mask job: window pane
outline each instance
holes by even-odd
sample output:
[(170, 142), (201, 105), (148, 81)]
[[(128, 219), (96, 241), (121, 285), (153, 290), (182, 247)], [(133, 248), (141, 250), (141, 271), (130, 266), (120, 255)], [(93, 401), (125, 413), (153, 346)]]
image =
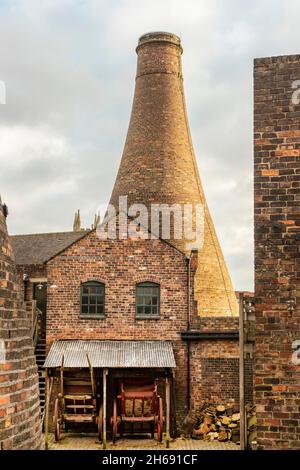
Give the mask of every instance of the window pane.
[(136, 310), (137, 314), (144, 315), (142, 314), (149, 315), (159, 315), (159, 297), (160, 287), (151, 283), (144, 283), (140, 285), (137, 285), (136, 290)]
[(103, 304), (97, 304), (97, 313), (100, 314), (104, 313), (104, 308)]
[(82, 305), (82, 313), (84, 314), (88, 313), (88, 305)]
[(90, 282), (82, 285), (81, 308), (81, 313), (84, 314), (91, 314), (91, 315), (104, 313), (104, 286), (97, 283)]

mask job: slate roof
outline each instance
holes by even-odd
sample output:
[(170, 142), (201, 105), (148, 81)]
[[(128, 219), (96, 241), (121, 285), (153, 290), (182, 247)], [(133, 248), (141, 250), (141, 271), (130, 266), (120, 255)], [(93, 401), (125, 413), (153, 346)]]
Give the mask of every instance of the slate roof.
[(175, 368), (176, 366), (171, 341), (130, 341), (100, 340), (59, 340), (52, 343), (51, 347), (44, 364), (44, 368), (53, 368), (60, 367), (62, 363), (62, 355), (64, 358), (64, 367), (69, 368), (73, 368), (88, 367), (87, 353), (92, 367), (107, 368)]
[(61, 232), (55, 233), (42, 233), (38, 234), (16, 235), (10, 236), (10, 241), (11, 241), (17, 265), (23, 265), (42, 264), (87, 234), (90, 231), (83, 231)]

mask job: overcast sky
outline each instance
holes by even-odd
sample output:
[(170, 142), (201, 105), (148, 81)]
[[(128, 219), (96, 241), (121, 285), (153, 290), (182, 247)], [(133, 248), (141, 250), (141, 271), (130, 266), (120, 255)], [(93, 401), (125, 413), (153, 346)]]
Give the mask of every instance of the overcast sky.
[(81, 208), (83, 226), (90, 226), (96, 207), (108, 201), (119, 164), (127, 131), (133, 95), (136, 60), (135, 48), (139, 36), (148, 31), (163, 30), (178, 34), (182, 38), (184, 83), (190, 124), (201, 177), (219, 237), (236, 289), (253, 289), (252, 144), (252, 69), (254, 57), (300, 53), (300, 1), (255, 0), (250, 2), (233, 0), (153, 0), (149, 1), (135, 0), (0, 0), (0, 80), (6, 84), (6, 104), (0, 104), (0, 192), (10, 211), (8, 222), (10, 234), (71, 230), (75, 210)]

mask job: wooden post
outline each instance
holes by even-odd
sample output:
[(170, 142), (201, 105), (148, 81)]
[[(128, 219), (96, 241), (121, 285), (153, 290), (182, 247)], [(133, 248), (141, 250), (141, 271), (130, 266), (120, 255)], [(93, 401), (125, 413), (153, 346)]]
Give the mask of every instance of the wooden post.
[(170, 431), (171, 437), (176, 438), (178, 437), (178, 432), (176, 418), (176, 401), (175, 386), (174, 373), (175, 372), (171, 371), (170, 379), (171, 395), (171, 406), (170, 415), (171, 413), (170, 420)]
[(242, 292), (239, 295), (239, 384), (240, 406), (240, 450), (245, 450), (245, 407), (244, 384), (244, 297)]
[(107, 377), (108, 371), (107, 369), (103, 369), (103, 448), (105, 451), (106, 447), (106, 423), (107, 413), (106, 415), (107, 407)]
[(59, 396), (62, 407), (62, 414), (63, 416), (65, 412), (65, 408), (64, 391), (64, 355), (62, 355), (62, 361), (60, 371), (60, 394)]
[(88, 353), (86, 354), (88, 365), (89, 365), (90, 377), (91, 379), (92, 393), (94, 399), (96, 396), (96, 389), (95, 384), (94, 371), (91, 362), (89, 358)]
[(171, 397), (170, 392), (170, 379), (168, 375), (166, 378), (166, 448), (169, 448), (170, 446), (170, 401)]
[(49, 417), (49, 404), (50, 398), (49, 381), (48, 370), (47, 368), (45, 374), (46, 381), (45, 379), (46, 385), (46, 393), (45, 412), (45, 449), (48, 450), (48, 437)]

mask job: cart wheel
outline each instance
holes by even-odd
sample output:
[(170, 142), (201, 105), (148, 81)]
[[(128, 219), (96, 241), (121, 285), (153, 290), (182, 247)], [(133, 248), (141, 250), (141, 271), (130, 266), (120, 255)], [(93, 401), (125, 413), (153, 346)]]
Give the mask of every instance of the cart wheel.
[(98, 431), (99, 441), (102, 442), (103, 436), (103, 406), (101, 403), (100, 407), (99, 412), (97, 419), (97, 425)]
[(162, 399), (160, 396), (158, 399), (158, 411), (157, 430), (157, 436), (158, 442), (162, 442), (163, 428), (163, 424), (164, 420), (163, 415), (163, 404)]
[(59, 400), (57, 397), (55, 401), (54, 412), (53, 420), (54, 428), (55, 440), (58, 441), (60, 440), (60, 418), (59, 413), (60, 415), (59, 404)]
[(114, 444), (116, 440), (117, 430), (117, 422), (118, 424), (117, 417), (117, 401), (118, 400), (114, 399), (113, 406), (112, 427), (112, 439)]

